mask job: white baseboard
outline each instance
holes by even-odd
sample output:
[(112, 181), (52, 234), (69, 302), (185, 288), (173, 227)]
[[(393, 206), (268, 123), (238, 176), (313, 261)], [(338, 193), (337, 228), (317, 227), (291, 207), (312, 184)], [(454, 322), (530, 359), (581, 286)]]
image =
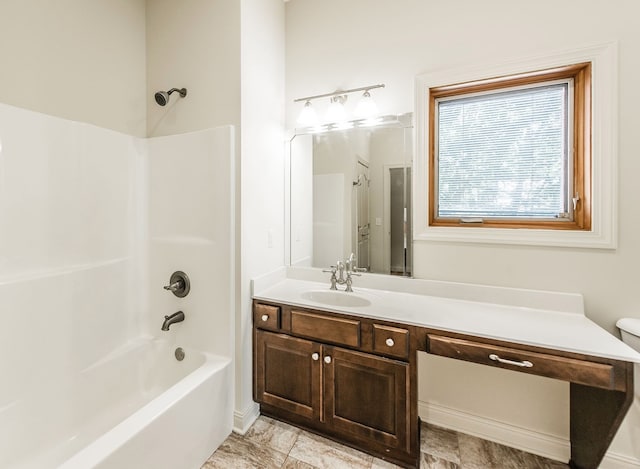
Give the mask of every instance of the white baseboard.
[[(568, 439), (558, 436), (535, 431), (505, 422), (492, 419), (479, 415), (451, 408), (437, 404), (418, 401), (418, 412), (421, 419), (426, 422), (456, 431), (474, 436), (565, 463), (570, 459), (570, 444)], [(640, 469), (640, 460), (616, 453), (608, 452), (598, 469)]]
[(552, 459), (565, 462), (569, 461), (570, 453), (569, 441), (560, 437), (534, 431), (508, 423), (487, 418), (482, 416), (436, 404), (419, 401), (418, 406), (419, 415), (422, 420), (433, 424), (471, 435)]
[(635, 458), (626, 456), (618, 453), (607, 452), (602, 462), (599, 467), (599, 469), (640, 469), (640, 459)]
[(242, 411), (234, 410), (234, 423), (233, 432), (242, 435), (244, 435), (259, 416), (260, 414), (260, 409), (258, 403), (252, 403)]

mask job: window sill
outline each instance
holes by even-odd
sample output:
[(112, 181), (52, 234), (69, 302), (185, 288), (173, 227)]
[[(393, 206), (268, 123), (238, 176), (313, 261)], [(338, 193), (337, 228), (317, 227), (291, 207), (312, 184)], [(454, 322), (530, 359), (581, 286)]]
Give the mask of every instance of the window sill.
[(607, 233), (600, 233), (593, 231), (578, 231), (523, 229), (508, 229), (473, 227), (429, 227), (421, 230), (414, 232), (414, 242), (427, 241), (462, 243), (497, 244), (564, 247), (581, 248), (616, 249), (616, 241), (611, 230)]

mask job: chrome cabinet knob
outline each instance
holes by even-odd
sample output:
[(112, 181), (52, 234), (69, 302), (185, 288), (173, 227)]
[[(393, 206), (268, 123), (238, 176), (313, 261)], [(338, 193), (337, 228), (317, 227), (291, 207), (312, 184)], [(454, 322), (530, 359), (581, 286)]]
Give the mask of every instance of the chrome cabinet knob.
[(324, 357), (324, 361), (326, 364), (330, 364), (332, 360), (330, 356), (326, 356)]
[(266, 314), (265, 314), (261, 316), (262, 321), (266, 322), (269, 318), (270, 317)]
[(312, 360), (316, 361), (319, 360), (319, 354), (317, 353), (313, 353), (311, 356)]
[(387, 346), (391, 347), (394, 346), (395, 343), (393, 339), (391, 338), (387, 338), (385, 342)]

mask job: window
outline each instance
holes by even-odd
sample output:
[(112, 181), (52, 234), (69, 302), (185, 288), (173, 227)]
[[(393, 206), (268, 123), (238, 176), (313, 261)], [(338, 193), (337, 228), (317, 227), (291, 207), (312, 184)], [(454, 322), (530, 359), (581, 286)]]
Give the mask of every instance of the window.
[(429, 88), (429, 225), (501, 228), (524, 228), (591, 231), (591, 63), (582, 63), (539, 71)]

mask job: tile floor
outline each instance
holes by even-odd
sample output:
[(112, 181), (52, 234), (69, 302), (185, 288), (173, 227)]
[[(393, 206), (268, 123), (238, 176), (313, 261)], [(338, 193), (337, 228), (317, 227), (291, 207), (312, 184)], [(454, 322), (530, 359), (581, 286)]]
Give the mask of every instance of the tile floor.
[[(276, 420), (261, 416), (243, 437), (233, 433), (208, 460), (201, 469), (355, 469), (390, 469), (399, 467), (351, 448), (344, 446)], [(464, 434), (423, 423), (421, 431), (421, 469), (565, 469), (567, 465)]]

